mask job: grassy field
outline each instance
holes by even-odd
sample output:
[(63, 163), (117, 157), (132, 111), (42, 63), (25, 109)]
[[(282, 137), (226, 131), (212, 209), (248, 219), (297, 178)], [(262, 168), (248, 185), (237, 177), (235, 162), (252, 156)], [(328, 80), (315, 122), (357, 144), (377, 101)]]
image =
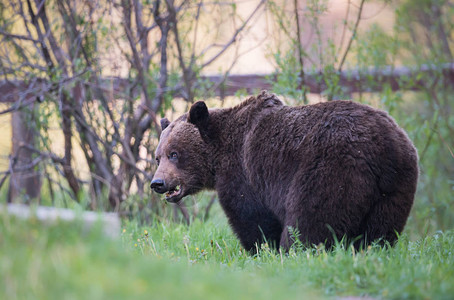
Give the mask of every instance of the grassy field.
[(217, 218), (205, 223), (196, 220), (191, 226), (162, 222), (142, 228), (133, 222), (125, 223), (119, 240), (112, 240), (104, 236), (101, 230), (83, 231), (81, 224), (73, 223), (69, 224), (43, 225), (34, 220), (22, 221), (0, 214), (0, 299), (309, 299), (366, 296), (379, 299), (452, 299), (454, 294), (454, 232), (440, 232), (416, 241), (410, 241), (403, 235), (395, 248), (387, 249), (373, 246), (360, 253), (341, 245), (328, 252), (323, 249), (304, 249), (296, 247), (287, 255), (275, 252), (263, 244), (259, 255), (251, 256), (244, 252), (223, 218)]

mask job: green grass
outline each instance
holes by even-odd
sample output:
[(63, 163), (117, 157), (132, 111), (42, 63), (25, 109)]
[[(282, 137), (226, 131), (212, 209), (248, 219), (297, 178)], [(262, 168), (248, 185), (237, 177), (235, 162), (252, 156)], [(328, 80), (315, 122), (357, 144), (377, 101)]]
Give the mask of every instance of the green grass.
[(398, 299), (452, 299), (454, 292), (454, 231), (439, 233), (411, 242), (403, 235), (395, 247), (388, 249), (374, 246), (359, 252), (341, 245), (328, 252), (323, 249), (292, 249), (288, 255), (277, 253), (263, 245), (259, 255), (251, 256), (244, 252), (223, 218), (219, 218), (203, 223), (196, 220), (191, 226), (162, 222), (142, 228), (133, 222), (125, 223), (119, 240), (111, 240), (104, 236), (101, 230), (84, 231), (82, 225), (75, 223), (63, 223), (55, 225), (42, 225), (35, 220), (23, 221), (0, 214), (0, 299), (296, 299), (333, 298), (341, 296), (358, 296), (367, 295), (375, 298)]

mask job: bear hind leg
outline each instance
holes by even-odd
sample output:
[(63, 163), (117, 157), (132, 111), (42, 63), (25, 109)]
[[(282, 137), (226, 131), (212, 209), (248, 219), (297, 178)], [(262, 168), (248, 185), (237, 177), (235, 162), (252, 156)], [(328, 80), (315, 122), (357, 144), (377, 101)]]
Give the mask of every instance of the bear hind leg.
[(383, 245), (388, 241), (392, 247), (397, 240), (398, 236), (403, 230), (410, 212), (413, 200), (412, 196), (397, 193), (393, 195), (382, 195), (382, 197), (371, 209), (364, 223), (365, 225), (363, 238), (355, 242), (355, 247), (357, 248), (371, 244), (373, 242), (379, 242), (379, 244)]

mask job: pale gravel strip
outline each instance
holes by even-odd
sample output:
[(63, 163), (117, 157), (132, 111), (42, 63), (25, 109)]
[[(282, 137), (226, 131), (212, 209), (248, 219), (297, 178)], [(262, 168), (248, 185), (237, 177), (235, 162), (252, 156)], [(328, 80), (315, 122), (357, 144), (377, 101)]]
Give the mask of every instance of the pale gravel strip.
[[(74, 221), (79, 221), (83, 223), (85, 229), (89, 230), (91, 228), (96, 224), (100, 222), (105, 235), (112, 238), (117, 238), (120, 236), (121, 224), (118, 214), (114, 213), (106, 213), (87, 211), (79, 212), (74, 210), (68, 209), (39, 206), (29, 206), (21, 204), (7, 204), (6, 209), (7, 213), (23, 219), (28, 219), (32, 216), (45, 223), (54, 223), (57, 221), (65, 221), (69, 222)], [(5, 205), (0, 205), (0, 212), (5, 211)]]

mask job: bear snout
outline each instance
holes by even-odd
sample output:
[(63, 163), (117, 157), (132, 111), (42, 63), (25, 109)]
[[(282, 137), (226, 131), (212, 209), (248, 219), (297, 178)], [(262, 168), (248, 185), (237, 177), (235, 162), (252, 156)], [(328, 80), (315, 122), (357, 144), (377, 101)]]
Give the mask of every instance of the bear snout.
[(151, 189), (152, 189), (156, 192), (162, 194), (168, 191), (168, 190), (163, 179), (159, 179), (159, 178), (157, 179), (153, 179), (150, 185)]

